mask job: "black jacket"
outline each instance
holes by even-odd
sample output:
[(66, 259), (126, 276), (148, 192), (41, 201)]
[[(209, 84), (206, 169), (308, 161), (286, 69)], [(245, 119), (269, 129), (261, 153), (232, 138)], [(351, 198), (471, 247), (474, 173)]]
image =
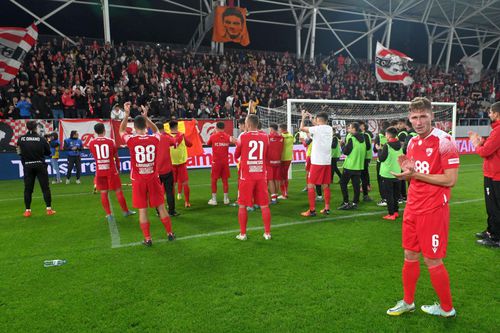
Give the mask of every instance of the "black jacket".
[(389, 142), (383, 146), (382, 150), (378, 152), (378, 158), (380, 162), (384, 162), (387, 159), (388, 155), (388, 145), (390, 145), (393, 149), (397, 150), (401, 149), (402, 145), (401, 141), (397, 140), (399, 141), (391, 142)]
[(24, 167), (36, 167), (42, 165), (46, 165), (45, 161), (45, 157), (51, 155), (50, 147), (46, 139), (40, 136), (34, 132), (29, 132), (18, 139), (17, 144), (21, 158), (21, 161)]

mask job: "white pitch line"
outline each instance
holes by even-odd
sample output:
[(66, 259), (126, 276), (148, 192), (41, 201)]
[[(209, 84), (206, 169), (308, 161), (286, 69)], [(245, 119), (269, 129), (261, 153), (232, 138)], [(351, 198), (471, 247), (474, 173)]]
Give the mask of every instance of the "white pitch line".
[[(341, 220), (360, 217), (366, 216), (379, 215), (383, 212), (378, 211), (376, 212), (371, 212), (339, 216), (335, 216), (323, 218), (315, 219), (306, 219), (300, 220), (284, 223), (272, 225), (272, 229), (280, 228), (285, 227), (297, 225), (309, 224), (319, 222), (324, 222)], [(180, 237), (176, 238), (176, 241), (187, 240), (192, 239), (209, 237), (230, 234), (239, 233), (240, 229), (234, 229), (232, 230), (227, 230), (208, 233), (198, 234)], [(476, 202), (482, 201), (485, 199), (472, 199), (468, 200), (454, 202), (451, 202), (450, 205), (455, 205), (471, 203)], [(119, 248), (137, 246), (142, 245), (142, 242), (134, 242), (132, 243), (121, 244), (118, 246), (112, 246), (112, 248)], [(251, 227), (247, 228), (248, 231), (263, 230), (263, 226), (259, 226), (255, 227)], [(156, 243), (162, 243), (169, 241), (166, 239), (160, 239), (153, 242)]]

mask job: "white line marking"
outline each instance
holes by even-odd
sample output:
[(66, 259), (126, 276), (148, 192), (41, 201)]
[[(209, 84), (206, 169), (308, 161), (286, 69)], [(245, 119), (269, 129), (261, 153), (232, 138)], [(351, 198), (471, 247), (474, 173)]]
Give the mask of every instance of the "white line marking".
[[(376, 212), (369, 212), (365, 213), (355, 214), (340, 216), (335, 216), (316, 219), (306, 219), (290, 222), (272, 225), (272, 229), (305, 224), (311, 224), (317, 222), (324, 222), (341, 220), (360, 217), (366, 216), (379, 215), (384, 213), (381, 210)], [(216, 236), (237, 233), (239, 233), (239, 229), (235, 229), (231, 230), (227, 230), (208, 233), (201, 234), (197, 234), (181, 237), (176, 238), (176, 241)], [(469, 200), (459, 201), (450, 203), (450, 205), (454, 205), (470, 203), (482, 201), (485, 199), (471, 199)], [(142, 245), (142, 242), (135, 242), (131, 243), (128, 243), (117, 246), (112, 246), (112, 248), (117, 248), (130, 247), (135, 246)], [(251, 227), (247, 228), (248, 231), (263, 230), (263, 226), (259, 226), (255, 227)], [(162, 243), (169, 241), (166, 239), (160, 239), (153, 242), (156, 243)]]
[(110, 204), (111, 213), (113, 217), (111, 220), (112, 221), (108, 220), (108, 225), (111, 237), (111, 246), (112, 248), (121, 246), (120, 234), (117, 226), (112, 203), (110, 199), (110, 191), (107, 192), (109, 202)]

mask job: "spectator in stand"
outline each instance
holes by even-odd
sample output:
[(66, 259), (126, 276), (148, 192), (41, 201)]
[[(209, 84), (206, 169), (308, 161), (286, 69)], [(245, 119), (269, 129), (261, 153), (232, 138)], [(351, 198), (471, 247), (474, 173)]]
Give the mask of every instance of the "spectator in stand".
[(64, 114), (65, 118), (77, 118), (77, 112), (75, 106), (75, 101), (74, 94), (67, 87), (64, 92), (61, 98), (63, 106), (64, 106)]
[(118, 104), (115, 104), (112, 111), (111, 112), (110, 119), (113, 120), (118, 120), (120, 121), (124, 119), (125, 115), (124, 111), (122, 110)]
[(21, 95), (21, 99), (16, 105), (16, 109), (17, 107), (20, 111), (20, 118), (25, 119), (31, 119), (32, 117), (32, 105), (30, 99), (25, 97), (25, 95)]
[(77, 89), (74, 89), (74, 97), (76, 110), (77, 114), (77, 118), (83, 119), (87, 118), (88, 102), (87, 98), (85, 97), (79, 88), (75, 88)]
[(49, 99), (49, 104), (54, 122), (53, 124), (55, 129), (57, 129), (59, 123), (58, 119), (60, 119), (64, 118), (63, 107), (60, 94), (57, 91), (56, 87), (53, 87), (50, 94)]

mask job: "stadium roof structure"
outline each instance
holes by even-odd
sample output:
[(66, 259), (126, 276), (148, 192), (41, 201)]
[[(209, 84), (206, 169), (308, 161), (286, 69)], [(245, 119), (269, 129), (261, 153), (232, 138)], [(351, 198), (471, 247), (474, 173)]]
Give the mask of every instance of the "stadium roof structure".
[[(248, 22), (295, 27), (296, 35), (296, 56), (312, 60), (315, 56), (316, 30), (331, 31), (331, 38), (338, 41), (341, 46), (334, 54), (345, 52), (356, 61), (350, 50), (351, 45), (362, 42), (367, 43), (367, 59), (371, 61), (373, 57), (373, 37), (375, 32), (383, 31), (382, 43), (390, 48), (393, 22), (398, 21), (419, 23), (425, 26), (428, 44), (428, 65), (441, 64), (443, 59), (446, 71), (449, 69), (452, 49), (458, 47), (465, 56), (483, 55), (483, 51), (490, 50), (487, 68), (491, 68), (497, 57), (496, 69), (500, 70), (500, 0), (250, 0), (234, 0), (233, 3), (248, 8)], [(105, 42), (111, 40), (111, 30), (108, 10), (112, 7), (145, 11), (162, 12), (166, 14), (199, 16), (200, 22), (189, 44), (190, 49), (197, 50), (213, 25), (214, 8), (218, 5), (226, 5), (230, 0), (155, 0), (148, 3), (155, 7), (144, 7), (144, 1), (96, 0), (49, 0), (62, 3), (59, 7), (42, 17), (37, 16), (18, 0), (8, 0), (60, 35), (66, 37), (63, 32), (59, 31), (47, 21), (50, 17), (73, 3), (98, 6), (102, 9)], [(222, 53), (224, 49), (223, 43), (212, 43), (212, 51)], [(439, 54), (436, 58), (433, 51), (435, 45)], [(302, 34), (307, 36), (304, 42)]]

